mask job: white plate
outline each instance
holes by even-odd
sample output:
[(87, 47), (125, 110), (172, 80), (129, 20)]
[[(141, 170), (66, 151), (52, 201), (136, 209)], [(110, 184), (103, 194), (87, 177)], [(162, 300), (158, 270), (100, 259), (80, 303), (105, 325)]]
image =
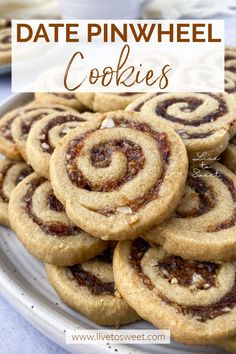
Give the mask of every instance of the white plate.
[[(20, 313), (34, 326), (49, 338), (69, 351), (73, 353), (81, 353), (81, 346), (75, 345), (66, 345), (65, 340), (65, 330), (80, 328), (91, 329), (99, 327), (62, 303), (52, 288), (47, 281), (43, 264), (30, 255), (16, 237), (15, 234), (6, 228), (0, 226), (0, 290), (2, 294), (13, 307)], [(173, 354), (206, 353), (223, 354), (225, 351), (212, 347), (200, 347), (186, 346), (172, 342), (171, 345), (144, 345), (140, 346), (128, 345), (83, 345), (82, 349), (84, 354), (91, 353), (113, 353), (116, 348), (118, 353), (129, 354), (133, 353), (138, 354), (143, 354), (147, 353), (154, 354)], [(0, 107), (0, 116), (11, 109), (23, 104), (32, 99), (32, 94), (19, 94), (12, 97)], [(154, 327), (143, 321), (126, 327), (130, 329), (150, 329)]]
[(0, 75), (2, 75), (7, 74), (11, 72), (11, 64), (7, 64), (5, 65), (0, 65)]

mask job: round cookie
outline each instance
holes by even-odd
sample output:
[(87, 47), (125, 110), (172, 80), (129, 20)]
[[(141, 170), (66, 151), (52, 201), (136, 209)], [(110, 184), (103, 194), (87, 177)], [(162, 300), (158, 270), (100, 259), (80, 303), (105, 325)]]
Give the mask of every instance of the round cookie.
[(225, 91), (229, 93), (230, 94), (236, 95), (236, 47), (226, 47), (225, 52)]
[(41, 114), (42, 110), (47, 111), (49, 115), (49, 113), (60, 112), (64, 112), (77, 113), (76, 111), (66, 106), (59, 105), (55, 104), (39, 104), (34, 101), (24, 106), (19, 107), (5, 114), (0, 120), (0, 152), (10, 159), (15, 160), (21, 160), (22, 156), (18, 150), (16, 143), (14, 140), (12, 132), (12, 127), (15, 120), (19, 118), (23, 121), (26, 114), (31, 113), (33, 118), (37, 120), (37, 116)]
[(66, 208), (68, 215), (74, 223), (94, 236), (107, 240), (118, 240), (135, 237), (151, 227), (160, 223), (169, 216), (179, 202), (185, 184), (188, 164), (186, 150), (179, 136), (171, 129), (151, 118), (148, 122), (140, 113), (117, 111), (105, 114), (82, 125), (73, 130), (59, 142), (50, 160), (50, 175), (54, 191), (58, 198)]
[(74, 93), (35, 93), (35, 99), (37, 102), (41, 102), (43, 104), (51, 103), (52, 104), (58, 104), (68, 106), (82, 112), (85, 110), (85, 106), (80, 102), (77, 100)]
[(172, 218), (161, 225), (152, 229), (145, 234), (144, 238), (150, 241), (163, 244), (163, 248), (168, 252), (182, 257), (188, 259), (211, 261), (219, 261), (232, 259), (236, 259), (236, 176), (223, 165), (215, 162), (206, 168), (194, 168), (190, 173), (188, 178), (184, 196)]
[(49, 169), (50, 159), (53, 152), (56, 146), (60, 139), (66, 135), (69, 131), (89, 120), (93, 119), (100, 114), (86, 112), (88, 113), (78, 113), (74, 114), (68, 113), (55, 113), (48, 115), (35, 124), (30, 131), (28, 137), (26, 146), (26, 150), (27, 160), (31, 166), (33, 166), (34, 170), (44, 177), (50, 179), (49, 173)]
[(230, 141), (226, 149), (223, 153), (222, 156), (222, 160), (223, 164), (227, 166), (230, 170), (236, 174), (236, 135), (234, 135), (234, 136)]
[(8, 207), (9, 199), (13, 190), (19, 182), (23, 180), (27, 176), (33, 172), (32, 168), (23, 162), (10, 161), (10, 160), (5, 159), (0, 161), (0, 225), (10, 226), (8, 215)]
[(220, 343), (219, 344), (218, 346), (224, 349), (228, 352), (234, 354), (236, 353), (236, 337), (232, 337), (234, 338), (230, 338), (225, 340)]
[(125, 107), (138, 98), (139, 98), (145, 95), (142, 93), (86, 93), (82, 93), (78, 92), (80, 93), (75, 93), (75, 95), (79, 102), (83, 103), (84, 105), (95, 112), (105, 112), (117, 110), (121, 110), (125, 109)]
[(173, 339), (186, 344), (213, 344), (217, 341), (236, 335), (236, 267), (235, 262), (216, 263), (193, 261), (187, 261), (181, 258), (167, 254), (161, 247), (154, 246), (141, 239), (131, 241), (120, 242), (116, 248), (113, 261), (114, 278), (117, 287), (126, 301), (143, 319), (147, 320), (159, 328), (169, 329)]
[(141, 112), (146, 118), (148, 122), (150, 118), (156, 119), (158, 123), (164, 122), (176, 131), (183, 140), (186, 146), (189, 156), (190, 162), (194, 162), (203, 154), (207, 155), (204, 157), (213, 158), (218, 157), (225, 149), (230, 139), (234, 134), (236, 130), (235, 120), (236, 118), (236, 99), (233, 95), (223, 94), (193, 93), (159, 93), (157, 94), (148, 94), (144, 97), (135, 101), (126, 108), (127, 111), (134, 111)]
[(71, 265), (86, 261), (101, 253), (107, 247), (107, 243), (104, 242), (87, 234), (72, 223), (68, 218), (62, 205), (55, 196), (51, 187), (50, 182), (35, 173), (33, 173), (21, 182), (12, 192), (9, 204), (9, 218), (12, 228), (29, 252), (42, 261), (52, 264), (63, 266)]
[(135, 312), (124, 300), (115, 286), (112, 268), (112, 257), (111, 250), (109, 249), (100, 256), (88, 262), (76, 265), (72, 267), (58, 267), (50, 265), (46, 265), (47, 274), (50, 282), (64, 303), (81, 313), (97, 324), (105, 326), (112, 326), (116, 327), (133, 322), (139, 319), (138, 315)]
[(6, 28), (4, 29), (0, 29), (0, 65), (2, 65), (7, 64), (11, 62), (11, 43), (12, 41), (11, 30), (10, 28)]

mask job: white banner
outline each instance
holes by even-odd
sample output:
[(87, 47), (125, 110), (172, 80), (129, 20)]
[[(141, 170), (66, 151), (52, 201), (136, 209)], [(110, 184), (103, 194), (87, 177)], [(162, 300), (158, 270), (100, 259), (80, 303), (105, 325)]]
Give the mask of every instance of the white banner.
[(93, 343), (102, 344), (109, 342), (111, 344), (170, 344), (170, 330), (124, 330), (118, 329), (120, 330), (84, 330), (66, 331), (66, 344), (89, 344)]
[(91, 20), (71, 21), (51, 20), (43, 21), (37, 20), (27, 21), (13, 21), (13, 34), (12, 55), (13, 59), (12, 74), (12, 88), (14, 92), (71, 92), (76, 91), (95, 92), (160, 92), (164, 91), (173, 92), (224, 92), (224, 21), (220, 20), (205, 21), (201, 20), (165, 21), (138, 20), (132, 21), (95, 21)]

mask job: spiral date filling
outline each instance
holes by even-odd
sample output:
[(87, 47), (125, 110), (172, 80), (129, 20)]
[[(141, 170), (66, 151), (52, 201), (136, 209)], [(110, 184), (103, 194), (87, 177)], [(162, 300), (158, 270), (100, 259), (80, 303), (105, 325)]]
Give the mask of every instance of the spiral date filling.
[[(187, 181), (187, 185), (195, 192), (197, 197), (199, 200), (198, 205), (190, 210), (189, 211), (181, 210), (181, 205), (175, 212), (175, 217), (180, 218), (192, 218), (201, 216), (213, 209), (217, 204), (217, 198), (215, 193), (212, 187), (207, 185), (203, 179), (199, 177), (195, 177), (189, 176)], [(218, 172), (213, 168), (208, 168), (208, 172), (210, 173), (220, 180), (226, 187), (231, 195), (232, 199), (235, 204), (236, 201), (236, 192), (233, 180), (219, 171)], [(206, 231), (210, 233), (220, 231), (224, 229), (227, 229), (235, 225), (236, 221), (236, 208), (234, 208), (232, 214), (226, 219), (220, 223), (213, 226), (209, 226)], [(192, 200), (195, 196), (193, 195), (189, 198)]]
[[(3, 202), (8, 203), (9, 201), (9, 199), (7, 195), (5, 194), (3, 189), (4, 181), (8, 172), (13, 166), (17, 164), (17, 162), (11, 162), (5, 166), (2, 170), (0, 174), (0, 198), (1, 198)], [(19, 172), (19, 174), (16, 179), (15, 182), (15, 187), (19, 183), (25, 178), (33, 172), (32, 168), (29, 166), (27, 166)]]
[[(42, 230), (44, 232), (49, 235), (56, 236), (72, 236), (78, 234), (81, 230), (74, 225), (67, 225), (61, 222), (56, 221), (54, 222), (45, 222), (38, 217), (35, 213), (33, 209), (33, 201), (32, 201), (34, 193), (38, 187), (39, 187), (48, 180), (44, 179), (46, 178), (41, 177), (33, 179), (29, 184), (29, 187), (25, 194), (25, 195), (22, 199), (23, 206), (25, 211), (34, 223), (36, 223)], [(54, 195), (53, 199), (50, 192), (47, 200), (49, 209), (59, 212), (64, 212), (64, 208), (63, 210), (61, 204)]]
[[(14, 141), (11, 130), (11, 126), (14, 120), (21, 116), (22, 114), (26, 114), (35, 111), (37, 111), (39, 108), (32, 107), (30, 108), (25, 108), (23, 109), (6, 121), (6, 123), (0, 126), (0, 134), (7, 140), (11, 142), (15, 142)], [(54, 111), (60, 112), (64, 112), (66, 110), (64, 109), (56, 106), (51, 108), (47, 106), (43, 106), (39, 109), (51, 109)]]
[[(115, 292), (115, 286), (114, 282), (104, 282), (99, 279), (94, 275), (84, 270), (83, 269), (81, 265), (75, 265), (77, 266), (68, 267), (73, 276), (77, 281), (80, 286), (87, 286), (94, 295), (105, 294), (103, 293), (112, 294), (112, 296)], [(112, 264), (114, 249), (113, 247), (109, 247), (101, 254), (95, 257), (94, 260), (108, 264)]]
[(236, 145), (236, 134), (230, 141), (231, 144)]
[[(193, 283), (193, 272), (198, 275), (197, 280), (199, 280), (199, 276), (203, 279), (205, 284), (209, 284), (209, 286), (203, 288), (195, 286), (203, 291), (207, 291), (212, 286), (217, 286), (217, 281), (216, 276), (220, 266), (216, 264), (207, 262), (190, 261), (184, 260), (179, 257), (169, 256), (157, 265), (170, 272), (170, 276), (173, 276), (181, 286), (187, 287), (191, 277)], [(235, 276), (234, 283), (232, 286), (231, 290), (219, 300), (207, 306), (184, 306), (170, 300), (159, 292), (159, 296), (165, 304), (175, 307), (176, 310), (184, 315), (190, 315), (200, 322), (206, 322), (207, 320), (214, 319), (232, 310), (236, 305), (236, 273)], [(153, 290), (155, 287), (148, 276), (143, 272), (141, 264), (142, 258), (149, 249), (151, 247), (149, 243), (139, 238), (132, 242), (129, 259), (130, 266), (135, 269), (135, 270), (149, 290)]]
[[(216, 196), (212, 188), (208, 186), (207, 185), (202, 178), (189, 176), (187, 182), (187, 186), (189, 186), (195, 193), (199, 200), (197, 207), (190, 209), (192, 210), (186, 211), (182, 211), (181, 208), (177, 209), (175, 212), (175, 216), (179, 218), (190, 218), (197, 217), (203, 215), (213, 209), (216, 205)], [(191, 195), (191, 199), (195, 196)]]
[(10, 28), (11, 26), (11, 20), (9, 19), (3, 19), (5, 20), (0, 20), (0, 29), (6, 28)]
[[(207, 170), (212, 174), (216, 175), (217, 178), (221, 180), (226, 187), (230, 193), (233, 201), (235, 204), (236, 200), (236, 191), (233, 180), (229, 177), (220, 172), (221, 173), (217, 174), (215, 169), (211, 168)], [(234, 208), (232, 214), (225, 220), (217, 225), (212, 226), (207, 229), (208, 232), (218, 232), (224, 229), (227, 229), (234, 226), (236, 222), (236, 208)]]
[(43, 114), (38, 114), (31, 118), (26, 121), (22, 121), (21, 123), (21, 127), (20, 127), (23, 137), (27, 137), (33, 124), (41, 119), (47, 115), (49, 114), (47, 113), (41, 113)]
[[(102, 185), (94, 186), (83, 175), (77, 166), (76, 159), (81, 153), (85, 141), (94, 131), (90, 131), (76, 139), (72, 140), (69, 144), (67, 151), (67, 172), (72, 183), (79, 187), (90, 191), (103, 192), (108, 192), (118, 188), (129, 181), (132, 180), (145, 165), (145, 159), (141, 148), (136, 144), (127, 140), (117, 140), (111, 141), (105, 144), (101, 144), (94, 147), (91, 151), (91, 163), (96, 167), (103, 168), (109, 166), (114, 151), (119, 150), (125, 154), (128, 162), (127, 171), (124, 177), (119, 180), (106, 182)], [(141, 131), (146, 133), (155, 139), (163, 161), (163, 171), (161, 177), (151, 190), (148, 191), (147, 194), (130, 202), (128, 205), (132, 210), (133, 213), (143, 206), (156, 198), (158, 194), (165, 175), (170, 156), (170, 145), (166, 133), (156, 132), (150, 128), (148, 124), (142, 123), (137, 123), (123, 119), (115, 121), (116, 127), (126, 127)], [(108, 217), (116, 213), (116, 208), (105, 208), (107, 209), (98, 210), (97, 212)]]
[[(195, 111), (203, 104), (203, 100), (194, 97), (184, 98), (168, 99), (162, 102), (157, 105), (155, 110), (156, 114), (164, 119), (168, 120), (172, 122), (187, 126), (199, 127), (200, 125), (209, 123), (214, 121), (228, 113), (228, 109), (226, 104), (223, 99), (218, 96), (212, 94), (208, 94), (218, 102), (218, 110), (206, 115), (200, 119), (190, 120), (179, 118), (167, 113), (169, 107), (175, 104), (184, 104), (180, 109), (182, 112), (191, 113)], [(203, 133), (188, 133), (183, 130), (180, 130), (176, 132), (184, 139), (195, 139), (206, 138), (213, 134), (214, 131)], [(155, 97), (153, 96), (147, 99), (135, 107), (133, 111), (141, 112), (142, 108), (148, 101), (153, 99)], [(156, 96), (160, 96), (160, 93), (155, 95)]]
[(40, 139), (40, 144), (43, 151), (47, 153), (52, 154), (55, 148), (55, 147), (51, 145), (49, 134), (50, 130), (57, 126), (64, 125), (62, 124), (73, 122), (84, 122), (85, 120), (81, 117), (75, 116), (71, 114), (67, 114), (69, 115), (63, 115), (55, 117), (55, 118), (50, 120), (45, 127), (41, 130)]
[(4, 181), (8, 172), (11, 168), (13, 166), (17, 163), (15, 162), (9, 162), (8, 164), (4, 166), (5, 167), (1, 170), (0, 177), (0, 196), (1, 200), (5, 203), (8, 203), (9, 201), (9, 199), (7, 195), (5, 194), (4, 189)]
[(62, 98), (70, 100), (72, 99), (76, 99), (75, 95), (71, 93), (51, 93), (52, 95)]
[(101, 280), (96, 276), (89, 272), (84, 270), (81, 265), (74, 265), (76, 266), (68, 267), (68, 268), (77, 282), (79, 286), (86, 286), (90, 291), (93, 295), (102, 295), (100, 294), (114, 295), (115, 291), (115, 283), (113, 282), (105, 282)]
[(185, 287), (192, 286), (196, 289), (208, 289), (211, 287), (216, 287), (217, 283), (216, 282), (217, 271), (219, 270), (219, 265), (210, 262), (188, 261), (183, 260), (181, 257), (175, 256), (166, 256), (163, 260), (159, 261), (156, 266), (158, 270), (162, 277), (166, 279), (172, 284), (173, 279), (177, 281), (175, 282), (180, 285)]
[(234, 79), (231, 77), (227, 76), (227, 75), (226, 73), (225, 80), (225, 91), (230, 94), (236, 92), (236, 75)]
[[(1, 39), (1, 43), (4, 44), (11, 44), (12, 39), (11, 35), (7, 35)], [(8, 50), (8, 48), (4, 49), (5, 48), (1, 48), (1, 51)]]

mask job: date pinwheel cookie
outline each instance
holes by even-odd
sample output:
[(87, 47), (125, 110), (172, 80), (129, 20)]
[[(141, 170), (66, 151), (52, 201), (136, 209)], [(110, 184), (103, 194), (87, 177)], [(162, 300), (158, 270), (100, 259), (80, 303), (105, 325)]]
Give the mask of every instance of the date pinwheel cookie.
[(211, 344), (236, 334), (236, 267), (235, 262), (215, 263), (183, 260), (183, 258), (171, 255), (165, 252), (160, 246), (156, 246), (139, 238), (132, 241), (119, 242), (114, 254), (113, 265), (114, 277), (116, 285), (121, 294), (127, 302), (138, 314), (142, 318), (150, 322), (159, 328), (169, 329), (173, 339), (186, 344)]
[[(19, 107), (7, 113), (0, 119), (0, 152), (10, 159), (15, 160), (20, 160), (25, 154), (25, 140), (31, 127), (35, 121), (42, 118), (42, 115), (44, 115), (56, 112), (69, 112), (73, 114), (77, 112), (69, 107), (61, 105), (53, 104), (39, 104), (34, 101), (24, 106)], [(16, 141), (14, 140), (13, 133), (12, 129), (14, 124), (17, 119), (16, 127), (14, 127), (14, 136), (16, 137)], [(20, 150), (18, 150), (18, 145)]]
[(223, 164), (227, 166), (232, 172), (236, 173), (236, 135), (234, 135), (234, 136), (230, 141), (225, 151), (223, 152), (222, 157)]
[(218, 157), (225, 149), (229, 141), (233, 136), (236, 130), (236, 99), (233, 95), (223, 94), (193, 93), (159, 93), (155, 94), (148, 94), (144, 97), (135, 101), (126, 108), (125, 110), (141, 112), (146, 118), (148, 123), (150, 118), (156, 119), (158, 123), (164, 122), (176, 131), (183, 140), (186, 146), (189, 156), (190, 162), (195, 162), (201, 154), (206, 153), (206, 157), (211, 158)]
[(22, 181), (14, 190), (11, 195), (9, 205), (9, 216), (11, 227), (16, 233), (18, 237), (30, 253), (42, 261), (60, 266), (71, 265), (86, 261), (101, 253), (107, 247), (107, 243), (91, 236), (86, 233), (73, 224), (68, 218), (62, 205), (55, 196), (52, 189), (49, 181), (35, 173), (33, 173)]
[(99, 115), (99, 114), (87, 112), (85, 113), (73, 113), (65, 112), (61, 113), (59, 112), (48, 115), (35, 124), (30, 131), (27, 141), (26, 148), (27, 161), (32, 165), (35, 171), (45, 178), (50, 179), (49, 173), (49, 169), (50, 159), (53, 152), (56, 146), (60, 139), (66, 135), (69, 131), (82, 124), (89, 120), (93, 119)]
[(115, 286), (112, 267), (112, 260), (113, 252), (110, 248), (99, 256), (90, 261), (75, 265), (71, 267), (58, 267), (50, 265), (46, 265), (47, 274), (50, 282), (62, 300), (66, 304), (87, 317), (94, 322), (100, 325), (118, 327), (138, 320), (139, 318), (135, 312), (124, 300)]
[(218, 346), (224, 349), (228, 352), (234, 354), (236, 353), (236, 337), (232, 337), (234, 338), (230, 338), (225, 340), (220, 343), (219, 344)]
[(202, 169), (196, 168), (190, 171), (184, 196), (179, 205), (172, 218), (158, 227), (148, 231), (144, 236), (145, 239), (158, 243), (161, 243), (167, 252), (189, 259), (213, 261), (227, 260), (236, 258), (236, 176), (229, 170), (221, 164), (215, 162), (206, 168)]
[(7, 64), (11, 62), (11, 41), (12, 43), (11, 29), (9, 28), (0, 29), (0, 65), (2, 65)]
[(41, 102), (43, 104), (51, 103), (52, 104), (58, 104), (68, 106), (82, 112), (85, 110), (85, 106), (79, 101), (76, 98), (75, 94), (73, 93), (52, 93), (48, 92), (50, 93), (35, 93), (35, 99), (37, 102)]
[(79, 102), (83, 104), (91, 110), (95, 112), (105, 112), (117, 110), (121, 110), (125, 109), (125, 107), (138, 98), (142, 97), (145, 94), (139, 93), (86, 93), (82, 93), (78, 92), (80, 93), (75, 93), (75, 95)]
[(229, 93), (230, 94), (236, 95), (236, 47), (226, 47), (225, 54), (225, 91)]
[(151, 118), (148, 122), (141, 114), (133, 112), (116, 111), (105, 114), (78, 127), (71, 132), (59, 142), (51, 158), (50, 165), (50, 175), (53, 188), (58, 198), (66, 208), (69, 217), (77, 225), (94, 236), (107, 240), (117, 240), (135, 237), (152, 226), (160, 223), (167, 218), (177, 205), (182, 194), (186, 179), (188, 164), (186, 150), (179, 136), (171, 129)]
[(8, 206), (10, 197), (13, 190), (19, 182), (20, 182), (26, 177), (33, 172), (32, 168), (23, 162), (10, 161), (10, 160), (5, 159), (0, 161), (0, 224), (2, 225), (9, 226), (8, 211)]

